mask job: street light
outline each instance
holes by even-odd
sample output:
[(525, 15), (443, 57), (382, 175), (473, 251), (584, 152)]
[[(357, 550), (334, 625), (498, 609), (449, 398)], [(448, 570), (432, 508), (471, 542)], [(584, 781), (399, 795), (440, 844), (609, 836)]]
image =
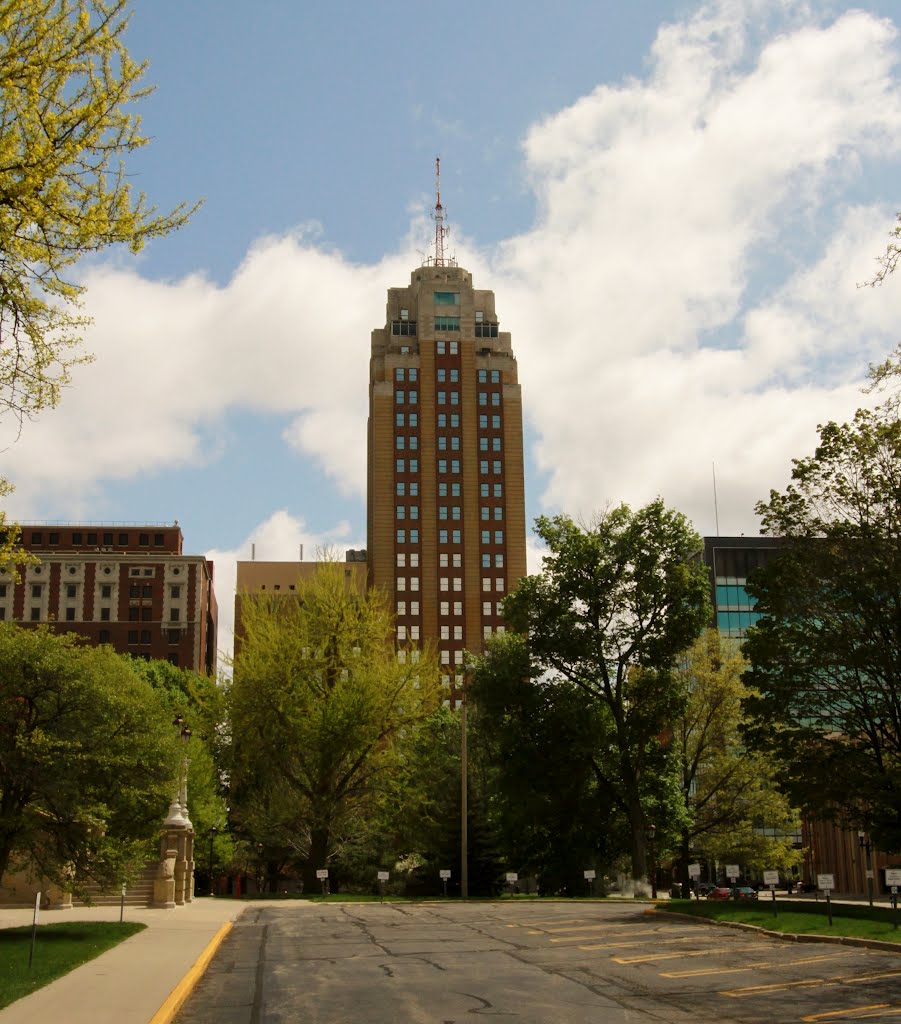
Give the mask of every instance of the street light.
[(651, 895), (652, 899), (657, 899), (656, 876), (656, 868), (654, 852), (654, 842), (656, 834), (656, 826), (652, 823), (647, 825), (646, 831), (649, 847), (649, 856), (650, 864), (649, 871), (651, 887)]
[[(163, 824), (180, 828), (192, 828), (187, 809), (187, 774), (189, 762), (185, 753), (182, 759), (181, 771), (175, 794), (171, 803), (167, 817)], [(192, 734), (181, 715), (177, 715), (172, 723), (185, 748)]]
[(858, 836), (859, 848), (865, 852), (865, 865), (869, 907), (872, 907), (874, 903), (873, 884), (873, 875), (871, 857), (871, 853), (872, 847), (868, 833), (862, 830), (858, 830)]
[(213, 875), (213, 844), (215, 836), (218, 834), (218, 828), (212, 825), (209, 830), (209, 863), (208, 867), (209, 889), (210, 896), (214, 896)]

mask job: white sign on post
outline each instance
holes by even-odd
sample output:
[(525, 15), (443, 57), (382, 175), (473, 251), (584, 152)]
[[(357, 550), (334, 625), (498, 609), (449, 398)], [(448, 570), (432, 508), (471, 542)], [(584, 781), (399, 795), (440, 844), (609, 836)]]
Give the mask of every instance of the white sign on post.
[(388, 881), (390, 876), (388, 871), (377, 871), (377, 877), (379, 881)]
[(779, 872), (775, 870), (765, 870), (763, 873), (763, 880), (765, 885), (770, 886), (776, 886), (779, 882)]
[(442, 869), (438, 872), (441, 879), (451, 879), (451, 871), (447, 869)]
[(701, 872), (701, 867), (699, 863), (688, 864), (688, 874), (690, 879), (699, 879)]
[(887, 868), (885, 871), (885, 881), (887, 886), (901, 886), (901, 869), (891, 869)]
[(735, 880), (739, 877), (740, 872), (739, 870), (739, 866), (733, 864), (731, 865), (726, 865), (726, 874), (730, 879)]
[(506, 875), (506, 881), (509, 883), (514, 883), (518, 881), (518, 874), (514, 872), (507, 872)]
[(834, 874), (817, 874), (817, 886), (820, 890), (829, 891), (833, 890), (835, 888), (834, 881)]
[(329, 875), (328, 869), (316, 869), (316, 876), (318, 880), (328, 879)]
[(596, 871), (593, 869), (586, 869), (583, 873), (584, 879), (591, 881), (596, 878)]

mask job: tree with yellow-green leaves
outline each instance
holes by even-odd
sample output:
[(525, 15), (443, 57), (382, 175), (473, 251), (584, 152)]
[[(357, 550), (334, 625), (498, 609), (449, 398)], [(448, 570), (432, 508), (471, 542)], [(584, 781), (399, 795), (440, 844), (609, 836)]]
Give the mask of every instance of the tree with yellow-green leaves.
[(311, 580), (300, 580), (292, 593), (242, 595), (240, 643), (227, 696), (229, 751), (226, 759), (232, 824), (236, 834), (260, 851), (260, 860), (279, 866), (301, 865), (306, 888), (317, 889), (315, 871), (340, 858), (342, 846), (356, 844), (380, 827), (379, 805), (391, 794), (392, 782), (403, 767), (402, 741), (407, 741), (438, 704), (438, 665), (433, 653), (411, 649), (395, 653), (393, 621), (380, 591), (352, 592), (346, 588), (343, 563), (325, 563)]
[[(84, 288), (73, 275), (74, 265), (84, 256), (122, 242), (136, 253), (148, 239), (161, 236), (184, 224), (195, 208), (184, 204), (162, 214), (131, 187), (123, 160), (148, 142), (133, 106), (151, 91), (142, 82), (147, 65), (132, 60), (122, 39), (129, 17), (128, 0), (0, 0), (0, 320), (0, 411), (21, 421), (57, 404), (74, 366), (88, 359), (81, 338), (90, 321), (80, 310)], [(0, 561), (9, 560), (9, 544), (0, 548)]]

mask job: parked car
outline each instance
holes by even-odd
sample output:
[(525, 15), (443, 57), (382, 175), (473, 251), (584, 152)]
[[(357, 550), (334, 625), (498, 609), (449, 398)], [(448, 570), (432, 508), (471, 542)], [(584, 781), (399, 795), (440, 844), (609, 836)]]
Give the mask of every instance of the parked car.
[(752, 886), (739, 886), (732, 889), (731, 898), (738, 901), (751, 900), (758, 900), (758, 893)]
[(706, 898), (710, 891), (716, 887), (715, 883), (709, 882), (700, 882), (695, 886), (695, 891), (699, 899), (702, 897)]
[(729, 900), (731, 896), (732, 890), (730, 886), (721, 886), (717, 885), (708, 892), (706, 896), (707, 900)]

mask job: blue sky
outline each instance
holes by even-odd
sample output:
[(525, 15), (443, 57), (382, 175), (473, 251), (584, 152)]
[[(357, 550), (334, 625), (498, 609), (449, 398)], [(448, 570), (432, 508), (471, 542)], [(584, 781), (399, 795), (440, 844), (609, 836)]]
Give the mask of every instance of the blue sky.
[(901, 48), (898, 0), (858, 6), (778, 0), (720, 0), (701, 4), (601, 2), (336, 5), (262, 2), (253, 9), (224, 0), (138, 2), (126, 38), (157, 90), (141, 106), (150, 144), (128, 164), (134, 183), (162, 208), (203, 196), (205, 203), (187, 227), (140, 254), (111, 253), (82, 267), (94, 324), (85, 341), (98, 358), (81, 371), (59, 409), (26, 426), (22, 439), (4, 453), (4, 472), (18, 486), (8, 510), (22, 520), (181, 521), (189, 550), (217, 558), (220, 604), (228, 610), (236, 557), (296, 557), (298, 546), (365, 545), (363, 478), (369, 331), (383, 323), (386, 288), (405, 284), (430, 241), (434, 157), (442, 156), (442, 197), (452, 226), (451, 246), (478, 286), (494, 288), (503, 325), (513, 332), (526, 412), (529, 516), (557, 509), (584, 516), (610, 502), (641, 503), (659, 494), (689, 515), (701, 532), (713, 533), (712, 464), (717, 464), (721, 532), (755, 532), (753, 502), (786, 482), (791, 460), (813, 447), (816, 422), (847, 416), (863, 400), (859, 389), (867, 364), (895, 346), (901, 316), (901, 280), (876, 290), (855, 287), (870, 274), (901, 202)]

